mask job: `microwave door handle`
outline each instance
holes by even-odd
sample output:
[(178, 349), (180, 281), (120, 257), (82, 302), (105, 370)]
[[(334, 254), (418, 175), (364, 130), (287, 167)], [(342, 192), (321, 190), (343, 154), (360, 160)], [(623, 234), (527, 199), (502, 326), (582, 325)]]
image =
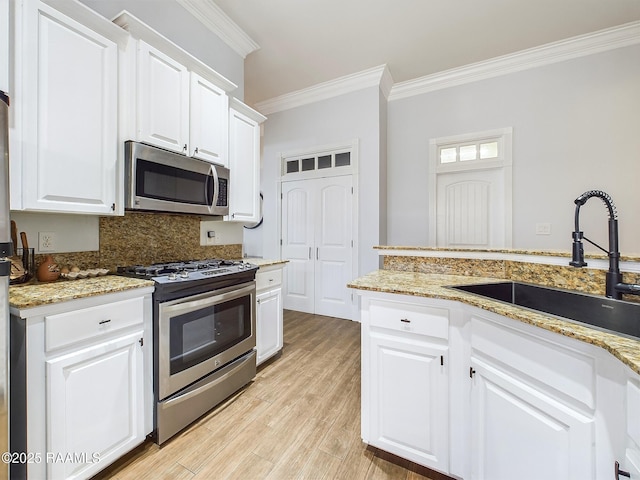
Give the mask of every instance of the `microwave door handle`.
[[(212, 211), (216, 206), (219, 193), (219, 185), (217, 172), (215, 166), (211, 164), (208, 176), (213, 179), (212, 183), (213, 187), (212, 191), (210, 191), (209, 186), (209, 181), (207, 181), (206, 192), (206, 197), (209, 203), (209, 210)], [(208, 194), (211, 193), (211, 195)]]

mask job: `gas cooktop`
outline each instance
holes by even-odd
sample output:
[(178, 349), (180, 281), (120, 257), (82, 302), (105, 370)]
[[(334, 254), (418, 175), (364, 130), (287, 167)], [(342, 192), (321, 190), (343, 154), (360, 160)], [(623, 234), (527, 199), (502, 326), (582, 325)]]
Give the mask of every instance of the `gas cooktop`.
[(153, 264), (148, 266), (140, 265), (121, 267), (117, 269), (118, 274), (128, 276), (153, 280), (158, 283), (170, 283), (192, 281), (231, 275), (246, 271), (257, 269), (256, 265), (240, 261), (217, 259), (206, 259), (204, 260), (196, 260)]

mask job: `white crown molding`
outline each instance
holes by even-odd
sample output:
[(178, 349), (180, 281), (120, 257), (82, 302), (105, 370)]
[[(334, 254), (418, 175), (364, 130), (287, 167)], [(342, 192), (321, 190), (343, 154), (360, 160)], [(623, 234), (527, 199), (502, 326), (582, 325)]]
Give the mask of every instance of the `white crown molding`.
[(386, 65), (376, 67), (318, 84), (308, 88), (296, 91), (290, 93), (257, 103), (255, 106), (257, 110), (266, 115), (324, 100), (355, 91), (374, 86), (379, 86), (389, 91), (393, 81)]
[(390, 94), (394, 83), (390, 70), (388, 68), (384, 68), (380, 82), (380, 89), (386, 99), (388, 100)]
[(250, 107), (236, 98), (230, 96), (229, 101), (229, 107), (259, 123), (263, 123), (267, 118), (263, 115)]
[(181, 5), (243, 58), (254, 51), (258, 50), (261, 47), (252, 39), (234, 22), (211, 0), (176, 0)]
[(392, 88), (388, 100), (392, 101), (455, 86), (538, 67), (640, 43), (640, 20), (615, 27), (602, 30), (510, 54), (484, 61), (395, 84)]

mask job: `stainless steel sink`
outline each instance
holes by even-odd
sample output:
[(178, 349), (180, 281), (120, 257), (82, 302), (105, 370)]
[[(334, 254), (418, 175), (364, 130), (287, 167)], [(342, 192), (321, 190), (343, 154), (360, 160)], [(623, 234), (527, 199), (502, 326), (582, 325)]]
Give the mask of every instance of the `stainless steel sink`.
[(569, 319), (603, 329), (640, 338), (640, 304), (618, 300), (600, 296), (579, 293), (552, 288), (517, 282), (501, 282), (456, 286), (449, 287), (459, 290), (549, 314)]

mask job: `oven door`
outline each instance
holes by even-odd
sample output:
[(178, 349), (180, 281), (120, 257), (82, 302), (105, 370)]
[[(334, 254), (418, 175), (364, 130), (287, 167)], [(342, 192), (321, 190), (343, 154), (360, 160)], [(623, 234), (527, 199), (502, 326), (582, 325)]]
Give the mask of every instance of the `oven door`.
[(256, 346), (255, 331), (256, 327), (255, 308), (255, 281), (159, 304), (158, 315), (158, 401), (163, 399), (216, 370), (238, 357), (250, 351)]

